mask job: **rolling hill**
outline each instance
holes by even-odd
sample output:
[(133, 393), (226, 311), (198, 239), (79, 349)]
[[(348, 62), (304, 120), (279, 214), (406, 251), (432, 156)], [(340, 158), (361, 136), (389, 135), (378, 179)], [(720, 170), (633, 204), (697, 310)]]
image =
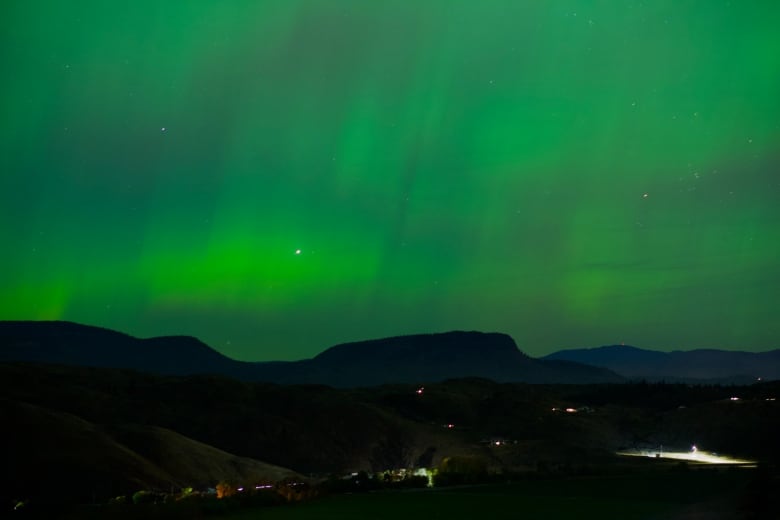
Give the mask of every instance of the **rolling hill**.
[(288, 478), (302, 478), (297, 473), (281, 467), (234, 455), (184, 436), (168, 429), (150, 425), (119, 423), (109, 426), (99, 425), (71, 413), (21, 401), (0, 398), (0, 416), (4, 417), (3, 467), (0, 477), (3, 487), (0, 496), (40, 499), (56, 502), (87, 502), (108, 497), (129, 494), (139, 490), (166, 490), (193, 486), (204, 489), (221, 481), (240, 482), (275, 482)]

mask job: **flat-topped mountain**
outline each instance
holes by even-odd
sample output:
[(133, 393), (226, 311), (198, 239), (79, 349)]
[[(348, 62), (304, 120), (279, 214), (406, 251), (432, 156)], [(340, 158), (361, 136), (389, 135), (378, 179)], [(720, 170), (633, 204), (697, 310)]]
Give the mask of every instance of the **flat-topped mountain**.
[(371, 386), (390, 383), (424, 383), (464, 377), (480, 377), (503, 382), (558, 383), (620, 382), (621, 377), (608, 370), (565, 361), (533, 359), (523, 354), (509, 335), (495, 333), (465, 332), (413, 335), (343, 344), (332, 347), (311, 359), (289, 362), (241, 362), (225, 357), (198, 340), (190, 337), (166, 337), (139, 339), (119, 332), (67, 322), (0, 322), (0, 361), (24, 361), (98, 367), (127, 368), (166, 375), (219, 374), (247, 381), (263, 381), (286, 384), (323, 384), (340, 387)]
[(745, 352), (710, 349), (701, 349), (686, 351), (660, 352), (622, 345), (612, 345), (595, 348), (563, 350), (544, 357), (545, 360), (562, 360), (578, 362), (609, 369), (629, 378), (639, 379), (696, 382), (749, 383), (759, 380), (780, 380), (780, 349), (764, 352)]
[(459, 332), (413, 335), (342, 344), (330, 348), (307, 362), (320, 374), (327, 373), (338, 378), (351, 377), (366, 385), (376, 381), (387, 381), (408, 383), (445, 380), (450, 378), (471, 377), (481, 377), (501, 382), (521, 381), (535, 383), (596, 382), (617, 381), (621, 379), (608, 371), (578, 364), (542, 361), (531, 358), (521, 352), (510, 336), (498, 333)]
[(335, 345), (316, 356), (308, 363), (323, 370), (345, 375), (354, 374), (366, 381), (389, 378), (395, 381), (409, 383), (441, 380), (456, 377), (483, 377), (498, 381), (525, 380), (541, 378), (546, 367), (540, 366), (537, 374), (532, 373), (536, 362), (522, 353), (508, 335), (494, 333), (466, 332), (449, 332), (445, 333), (403, 336)]

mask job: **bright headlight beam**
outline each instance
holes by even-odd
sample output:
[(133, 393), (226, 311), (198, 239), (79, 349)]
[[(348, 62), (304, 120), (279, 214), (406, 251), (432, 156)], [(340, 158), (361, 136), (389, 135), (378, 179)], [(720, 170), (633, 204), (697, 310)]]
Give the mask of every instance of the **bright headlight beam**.
[(754, 464), (757, 462), (749, 460), (734, 458), (700, 450), (695, 447), (690, 451), (681, 452), (650, 450), (638, 450), (620, 451), (616, 452), (618, 455), (638, 457), (645, 457), (661, 459), (667, 459), (682, 460), (707, 464)]

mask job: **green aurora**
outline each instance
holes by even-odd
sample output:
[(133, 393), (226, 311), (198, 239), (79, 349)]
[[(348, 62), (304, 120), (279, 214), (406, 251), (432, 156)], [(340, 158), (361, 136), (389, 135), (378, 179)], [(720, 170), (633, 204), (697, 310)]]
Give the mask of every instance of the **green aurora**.
[(322, 0), (204, 1), (5, 0), (0, 8), (0, 63), (3, 73), (0, 102), (0, 319), (62, 319), (114, 328), (139, 336), (190, 333), (238, 360), (300, 359), (339, 342), (411, 333), (474, 329), (507, 332), (532, 356), (563, 348), (624, 342), (664, 350), (704, 347), (761, 350), (779, 347), (780, 329), (780, 3), (775, 0), (541, 1), (489, 0)]

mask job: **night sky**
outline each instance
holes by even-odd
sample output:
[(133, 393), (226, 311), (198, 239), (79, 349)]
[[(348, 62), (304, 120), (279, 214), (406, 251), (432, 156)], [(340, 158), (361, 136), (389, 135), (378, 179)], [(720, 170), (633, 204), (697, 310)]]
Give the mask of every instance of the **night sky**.
[(761, 350), (780, 347), (780, 2), (773, 0), (630, 1), (366, 0), (161, 1), (5, 0), (0, 7), (0, 240), (0, 319), (61, 319), (113, 328), (139, 336), (193, 334), (229, 356), (247, 360), (308, 358), (334, 343), (394, 335), (459, 329), (507, 332), (531, 356), (559, 349), (621, 343), (662, 350), (706, 347)]

